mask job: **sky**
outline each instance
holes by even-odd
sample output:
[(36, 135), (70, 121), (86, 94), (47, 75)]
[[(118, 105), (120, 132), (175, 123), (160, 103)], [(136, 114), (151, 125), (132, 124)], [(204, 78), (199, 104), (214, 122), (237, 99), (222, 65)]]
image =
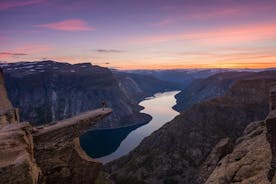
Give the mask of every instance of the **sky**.
[(72, 63), (88, 62), (106, 67), (121, 69), (163, 69), (186, 68), (263, 68), (276, 67), (276, 0), (270, 0), (92, 0), (88, 1), (80, 0), (0, 0), (0, 61), (6, 62), (53, 60)]

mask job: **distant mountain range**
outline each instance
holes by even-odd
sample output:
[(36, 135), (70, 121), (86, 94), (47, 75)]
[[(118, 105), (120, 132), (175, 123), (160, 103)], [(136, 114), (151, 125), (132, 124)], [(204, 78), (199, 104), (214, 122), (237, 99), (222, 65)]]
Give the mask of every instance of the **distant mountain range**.
[(188, 87), (194, 80), (203, 79), (216, 74), (218, 73), (227, 72), (254, 72), (267, 71), (276, 70), (276, 68), (258, 69), (245, 69), (247, 68), (241, 69), (226, 69), (228, 68), (222, 69), (218, 68), (215, 68), (211, 69), (180, 69), (150, 70), (125, 70), (126, 73), (133, 73), (145, 75), (152, 76), (158, 79), (169, 82), (178, 83), (183, 88)]

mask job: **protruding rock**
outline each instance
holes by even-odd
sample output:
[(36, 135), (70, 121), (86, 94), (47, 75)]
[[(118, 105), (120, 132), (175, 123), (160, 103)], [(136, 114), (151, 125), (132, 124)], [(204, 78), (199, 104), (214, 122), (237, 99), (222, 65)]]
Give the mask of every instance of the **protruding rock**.
[(100, 109), (86, 112), (74, 117), (67, 119), (48, 125), (36, 128), (34, 133), (35, 155), (38, 164), (42, 171), (42, 176), (40, 179), (39, 183), (87, 183), (93, 183), (97, 178), (101, 170), (102, 164), (90, 158), (82, 149), (79, 144), (79, 136), (89, 129), (92, 126), (112, 112), (112, 110), (108, 108), (104, 110)]

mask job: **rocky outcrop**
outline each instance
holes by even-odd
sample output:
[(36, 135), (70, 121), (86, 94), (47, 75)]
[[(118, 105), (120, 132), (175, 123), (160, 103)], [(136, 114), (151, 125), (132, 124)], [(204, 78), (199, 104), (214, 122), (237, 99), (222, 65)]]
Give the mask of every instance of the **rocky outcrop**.
[(269, 184), (268, 174), (271, 167), (270, 166), (272, 156), (269, 142), (267, 140), (266, 136), (267, 130), (264, 121), (260, 121), (258, 122), (254, 122), (247, 126), (244, 132), (243, 136), (237, 139), (235, 147), (232, 153), (223, 158), (218, 164), (206, 182), (206, 184), (219, 184), (240, 183), (244, 184), (248, 183), (254, 183)]
[(102, 164), (94, 160), (87, 156), (80, 146), (79, 141), (79, 136), (94, 125), (98, 121), (102, 119), (108, 114), (111, 113), (111, 109), (99, 109), (93, 111), (87, 112), (71, 118), (56, 123), (48, 126), (44, 126), (36, 128), (33, 133), (34, 145), (34, 151), (38, 166), (41, 168), (42, 174), (39, 183), (89, 183), (96, 180), (102, 168)]
[[(220, 141), (224, 138), (229, 138), (233, 143), (241, 135), (244, 129), (250, 122), (264, 119), (268, 113), (268, 100), (269, 88), (274, 84), (276, 77), (276, 72), (262, 72), (252, 76), (243, 78), (235, 82), (224, 95), (192, 106), (191, 108), (183, 112), (178, 116), (148, 137), (144, 139), (140, 145), (127, 155), (106, 165), (106, 170), (111, 173), (112, 178), (118, 183), (126, 183), (130, 181), (137, 183), (198, 183), (197, 179), (200, 177), (200, 181), (205, 181), (221, 158), (231, 150), (227, 143), (221, 144), (229, 151), (223, 152), (226, 150), (220, 149)], [(213, 157), (215, 162), (210, 162)], [(219, 147), (215, 148), (216, 144)]]
[[(38, 127), (33, 127), (28, 123), (21, 123), (17, 121), (10, 121), (10, 114), (6, 118), (6, 114), (1, 114), (1, 120), (7, 120), (0, 122), (0, 178), (1, 183), (11, 184), (18, 183), (26, 184), (49, 183), (53, 184), (58, 183), (95, 183), (100, 176), (103, 184), (106, 180), (102, 177), (101, 170), (102, 164), (93, 160), (84, 153), (79, 144), (79, 136), (92, 126), (110, 114), (112, 110), (107, 108), (85, 112), (71, 118)], [(14, 109), (6, 96), (6, 92), (3, 80), (0, 80), (0, 99), (8, 103), (8, 108)], [(1, 106), (0, 111), (6, 111), (6, 106)], [(0, 79), (3, 79), (2, 73), (0, 73)]]

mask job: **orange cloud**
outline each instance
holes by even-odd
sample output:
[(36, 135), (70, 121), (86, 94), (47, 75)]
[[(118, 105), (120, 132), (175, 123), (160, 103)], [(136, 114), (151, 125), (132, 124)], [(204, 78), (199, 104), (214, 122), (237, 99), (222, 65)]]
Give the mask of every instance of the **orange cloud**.
[(94, 28), (89, 26), (86, 21), (78, 19), (68, 19), (70, 20), (66, 20), (52, 23), (36, 25), (35, 27), (39, 27), (51, 29), (63, 31), (91, 31), (96, 29)]

